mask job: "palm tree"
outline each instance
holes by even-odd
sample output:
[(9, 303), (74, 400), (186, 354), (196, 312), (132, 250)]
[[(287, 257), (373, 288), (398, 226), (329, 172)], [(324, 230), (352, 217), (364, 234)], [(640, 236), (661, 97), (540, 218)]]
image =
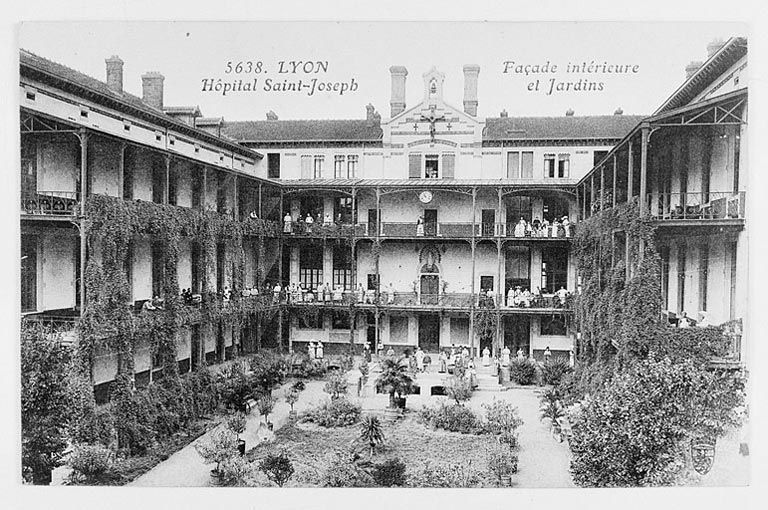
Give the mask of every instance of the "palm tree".
[(372, 459), (376, 445), (381, 445), (384, 441), (384, 433), (383, 433), (380, 421), (377, 416), (366, 415), (361, 422), (360, 433), (359, 439), (368, 444), (370, 451), (370, 456)]
[(394, 359), (385, 359), (381, 364), (382, 370), (376, 382), (378, 386), (389, 392), (390, 403), (390, 407), (397, 408), (397, 402), (396, 398), (401, 398), (411, 390), (413, 384), (413, 380), (407, 372), (407, 368)]

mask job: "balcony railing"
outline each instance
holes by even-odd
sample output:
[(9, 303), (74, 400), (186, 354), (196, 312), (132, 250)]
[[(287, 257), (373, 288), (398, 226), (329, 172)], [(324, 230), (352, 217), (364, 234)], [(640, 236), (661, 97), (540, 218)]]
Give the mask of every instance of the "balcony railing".
[(39, 191), (37, 192), (23, 192), (21, 195), (21, 210), (23, 214), (40, 215), (72, 216), (77, 214), (77, 209), (79, 193), (70, 191)]
[[(381, 227), (381, 237), (426, 237), (449, 238), (494, 238), (498, 237), (548, 239), (559, 238), (566, 239), (575, 236), (575, 225), (570, 223), (567, 227), (561, 224), (544, 227), (534, 228), (529, 225), (525, 228), (520, 228), (516, 224), (494, 223), (470, 223), (444, 222), (420, 225), (413, 222), (382, 222)], [(367, 235), (373, 235), (369, 228), (365, 228)], [(369, 227), (366, 225), (358, 225), (362, 227)]]
[(706, 220), (729, 219), (743, 219), (745, 208), (745, 192), (687, 192), (685, 193), (662, 193), (648, 194), (646, 198), (648, 210), (651, 216), (660, 220)]
[(367, 235), (367, 225), (363, 224), (341, 223), (330, 223), (332, 224), (317, 223), (308, 225), (302, 222), (292, 222), (288, 225), (283, 223), (283, 233), (297, 236), (308, 237), (349, 237), (353, 235), (358, 236), (363, 236)]

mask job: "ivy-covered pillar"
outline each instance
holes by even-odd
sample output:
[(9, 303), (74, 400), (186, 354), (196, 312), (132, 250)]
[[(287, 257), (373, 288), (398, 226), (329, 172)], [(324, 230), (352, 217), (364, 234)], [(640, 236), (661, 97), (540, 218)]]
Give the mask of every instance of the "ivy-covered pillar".
[(615, 208), (617, 203), (617, 156), (615, 152), (612, 159), (612, 207)]
[(171, 160), (170, 156), (166, 155), (164, 157), (165, 169), (163, 187), (163, 204), (170, 204), (170, 168)]
[(80, 277), (79, 282), (80, 316), (82, 317), (85, 308), (86, 300), (86, 293), (85, 278), (87, 251), (87, 240), (85, 228), (82, 222), (85, 220), (86, 212), (86, 205), (88, 174), (87, 170), (88, 152), (88, 145), (89, 133), (84, 129), (80, 129), (76, 136), (79, 138), (81, 154), (80, 175), (80, 205), (79, 224), (80, 244), (79, 248), (80, 256), (79, 267)]
[(595, 175), (593, 171), (590, 178), (590, 209), (589, 213), (591, 217), (595, 209), (595, 199), (596, 195), (595, 184)]
[(633, 141), (630, 139), (628, 143), (628, 172), (627, 195), (627, 202), (631, 201), (633, 196), (633, 174), (634, 170), (633, 151)]
[(605, 203), (605, 169), (604, 165), (601, 165), (600, 170), (600, 210), (603, 210)]
[(647, 183), (648, 145), (650, 128), (646, 123), (641, 129), (641, 141), (640, 164), (640, 190), (639, 188), (640, 199), (639, 208), (640, 216), (643, 216), (646, 211), (647, 205), (646, 201)]

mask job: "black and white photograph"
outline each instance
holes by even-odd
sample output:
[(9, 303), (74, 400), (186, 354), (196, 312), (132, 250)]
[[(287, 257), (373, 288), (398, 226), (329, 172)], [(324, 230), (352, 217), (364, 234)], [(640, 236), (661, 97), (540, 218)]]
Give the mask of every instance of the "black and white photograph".
[(18, 120), (17, 142), (6, 164), (11, 206), (14, 294), (7, 343), (17, 345), (19, 428), (5, 439), (16, 443), (16, 484), (60, 492), (92, 487), (241, 489), (270, 487), (273, 495), (292, 489), (346, 488), (395, 489), (491, 489), (510, 496), (520, 489), (679, 487), (747, 487), (755, 482), (753, 399), (754, 344), (762, 341), (750, 299), (755, 282), (754, 232), (760, 224), (752, 205), (762, 200), (750, 154), (763, 143), (750, 131), (751, 27), (744, 21), (444, 21), (434, 20), (366, 21), (151, 21), (35, 20), (17, 24), (17, 96), (8, 97)]

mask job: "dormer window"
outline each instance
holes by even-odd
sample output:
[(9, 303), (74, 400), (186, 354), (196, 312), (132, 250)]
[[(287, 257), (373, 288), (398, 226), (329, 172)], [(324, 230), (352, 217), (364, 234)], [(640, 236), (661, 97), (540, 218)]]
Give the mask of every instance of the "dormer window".
[(155, 137), (157, 142), (161, 142), (162, 140), (162, 133), (158, 131), (155, 132)]
[(199, 154), (200, 150), (200, 146), (197, 144), (194, 145), (194, 150), (195, 154)]
[(88, 118), (89, 114), (89, 110), (87, 107), (83, 106), (81, 106), (80, 110), (80, 114), (81, 118)]
[(128, 120), (123, 120), (124, 128), (125, 131), (130, 131), (131, 127), (131, 122)]
[(430, 86), (429, 91), (430, 89), (430, 94), (433, 95), (437, 94), (437, 84), (436, 79), (433, 78), (430, 82)]
[(176, 137), (172, 135), (169, 135), (169, 145), (175, 145)]

